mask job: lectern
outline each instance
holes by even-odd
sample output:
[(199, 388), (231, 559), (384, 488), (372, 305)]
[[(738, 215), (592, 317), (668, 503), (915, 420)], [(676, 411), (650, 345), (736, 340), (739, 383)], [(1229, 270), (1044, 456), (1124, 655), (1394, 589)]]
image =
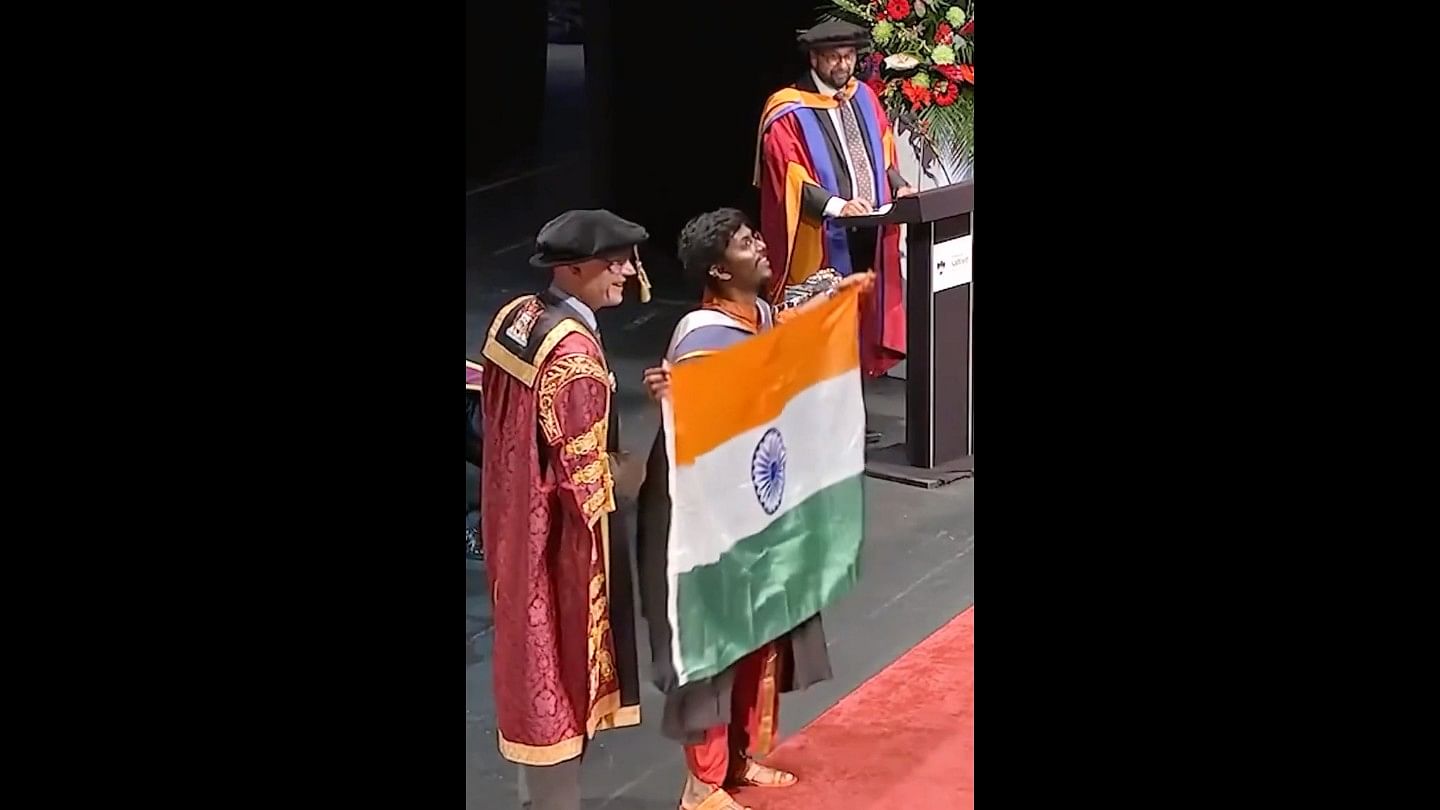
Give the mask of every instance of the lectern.
[(973, 470), (972, 321), (973, 311), (973, 286), (972, 271), (974, 180), (925, 191), (896, 200), (885, 213), (832, 220), (838, 226), (859, 228), (907, 224), (907, 322), (906, 427), (905, 460), (917, 470)]

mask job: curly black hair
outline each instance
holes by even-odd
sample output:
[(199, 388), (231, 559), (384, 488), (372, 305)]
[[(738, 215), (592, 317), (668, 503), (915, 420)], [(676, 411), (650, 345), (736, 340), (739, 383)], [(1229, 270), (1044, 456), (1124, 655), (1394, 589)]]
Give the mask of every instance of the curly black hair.
[(693, 217), (683, 228), (677, 240), (678, 257), (686, 273), (702, 284), (709, 285), (715, 280), (708, 272), (712, 266), (722, 263), (726, 248), (736, 232), (743, 226), (749, 225), (748, 219), (743, 212), (733, 208), (722, 208)]

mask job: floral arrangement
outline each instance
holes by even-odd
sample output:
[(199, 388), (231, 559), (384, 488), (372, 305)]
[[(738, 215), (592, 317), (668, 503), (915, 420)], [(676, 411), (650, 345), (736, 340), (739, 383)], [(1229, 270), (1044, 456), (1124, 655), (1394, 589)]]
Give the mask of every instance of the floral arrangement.
[(964, 177), (973, 173), (974, 149), (974, 0), (829, 0), (825, 15), (870, 27), (874, 49), (857, 67), (857, 77), (867, 82), (880, 97), (898, 135), (911, 131), (919, 163), (928, 176), (937, 156), (948, 178), (950, 168), (958, 168)]

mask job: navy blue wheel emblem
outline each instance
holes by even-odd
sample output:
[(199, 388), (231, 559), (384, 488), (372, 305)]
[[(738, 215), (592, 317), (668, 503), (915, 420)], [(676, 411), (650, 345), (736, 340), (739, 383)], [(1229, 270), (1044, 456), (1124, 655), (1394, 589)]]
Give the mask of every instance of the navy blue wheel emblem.
[(754, 451), (752, 457), (752, 481), (759, 504), (767, 515), (772, 515), (779, 509), (782, 500), (785, 480), (786, 450), (781, 434), (777, 429), (771, 428), (764, 433)]

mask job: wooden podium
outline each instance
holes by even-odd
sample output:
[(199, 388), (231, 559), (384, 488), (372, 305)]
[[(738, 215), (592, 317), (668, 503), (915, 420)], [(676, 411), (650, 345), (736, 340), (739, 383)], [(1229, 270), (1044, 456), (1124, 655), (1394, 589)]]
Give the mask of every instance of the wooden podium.
[(834, 224), (855, 228), (907, 224), (907, 309), (906, 436), (902, 456), (897, 445), (893, 458), (880, 458), (880, 465), (897, 468), (879, 476), (930, 488), (973, 472), (972, 320), (973, 312), (973, 282), (972, 273), (974, 181), (967, 181), (897, 199), (884, 214), (833, 219)]

